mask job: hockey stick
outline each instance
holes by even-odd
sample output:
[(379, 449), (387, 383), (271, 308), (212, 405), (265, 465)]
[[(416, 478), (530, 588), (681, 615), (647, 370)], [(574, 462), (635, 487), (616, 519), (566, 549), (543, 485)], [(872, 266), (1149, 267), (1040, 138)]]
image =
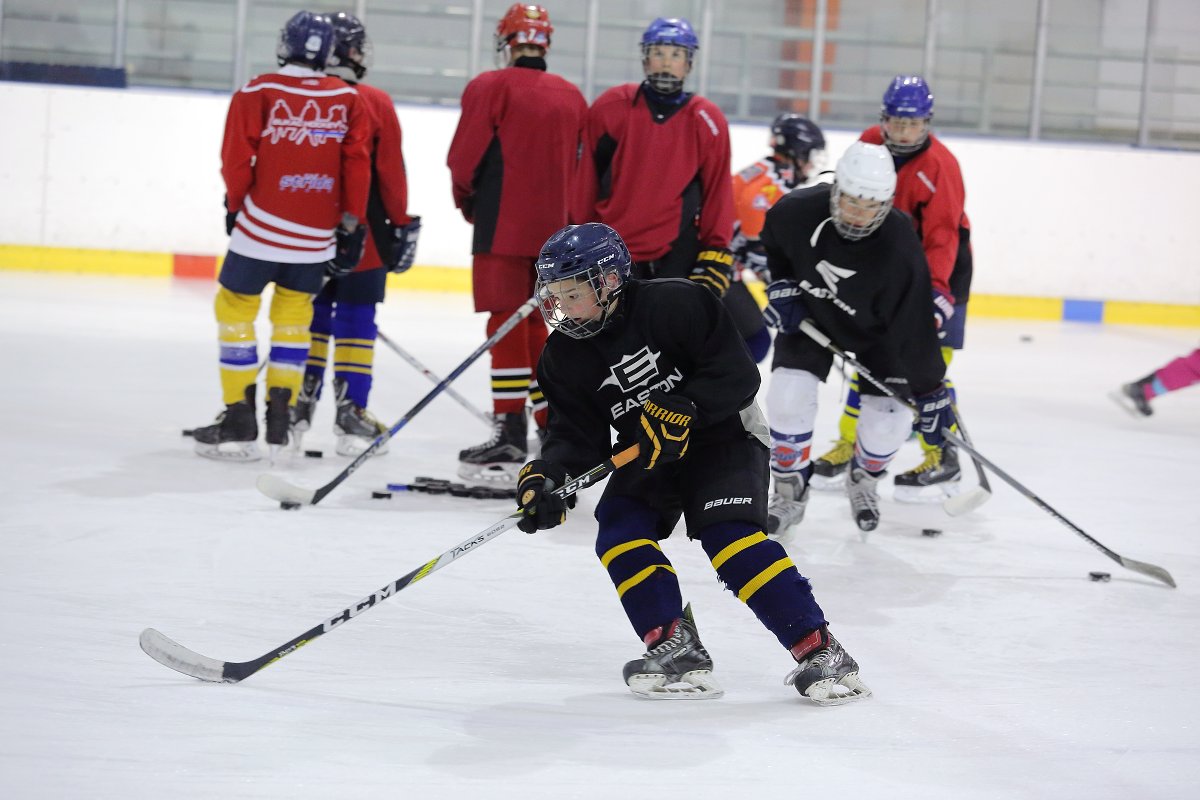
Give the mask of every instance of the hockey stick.
[[(1126, 568), (1158, 580), (1173, 588), (1177, 585), (1170, 573), (1161, 567), (1121, 556), (1082, 530), (1033, 492), (981, 454), (970, 444), (947, 428), (942, 431), (945, 438), (967, 452), (1010, 486), (1057, 520), (1065, 525), (1111, 559)], [(873, 377), (857, 361), (846, 355), (828, 337), (813, 326), (809, 320), (803, 320), (800, 326), (803, 331), (820, 344), (853, 364), (860, 374), (883, 391), (895, 397), (893, 392)]]
[[(847, 354), (827, 336), (813, 325), (810, 320), (806, 319), (800, 323), (801, 330), (820, 345), (842, 359), (843, 363), (853, 366), (860, 377), (865, 379), (886, 395), (901, 402), (914, 413), (919, 413), (915, 404), (899, 396), (890, 387), (878, 380), (855, 359)], [(962, 515), (983, 505), (991, 496), (990, 486), (984, 476), (982, 464), (977, 459), (975, 463), (980, 479), (980, 485), (968, 491), (948, 498), (942, 504), (943, 509), (951, 516)], [(974, 458), (974, 449), (968, 446), (964, 449)]]
[(267, 496), (293, 508), (302, 505), (314, 505), (319, 502), (352, 474), (386, 442), (391, 438), (475, 361), (528, 316), (542, 302), (536, 294), (528, 300), (497, 329), (495, 333), (474, 351), (387, 431), (377, 437), (371, 445), (358, 456), (330, 482), (315, 490), (297, 486), (282, 478), (268, 473), (260, 475), (256, 483), (258, 489)]
[[(226, 662), (199, 654), (179, 644), (155, 629), (147, 628), (139, 635), (140, 648), (157, 662), (186, 675), (205, 681), (223, 683), (238, 683), (378, 604), (469, 552), (474, 550), (515, 526), (522, 516), (522, 511), (517, 511), (359, 601), (343, 609), (323, 622), (258, 658), (243, 662)], [(552, 492), (559, 497), (566, 498), (602, 480), (616, 470), (637, 458), (639, 448), (635, 445), (616, 454), (611, 458)]]
[[(440, 378), (426, 367), (415, 357), (404, 349), (381, 330), (377, 330), (377, 338), (409, 364), (435, 384), (440, 383)], [(450, 386), (445, 387), (445, 393), (490, 428), (493, 426), (493, 418), (475, 407), (464, 397)]]
[[(976, 509), (985, 503), (992, 495), (991, 486), (982, 462), (974, 452), (968, 451), (971, 457), (977, 473), (978, 487), (968, 492), (963, 492), (948, 498), (943, 504), (943, 508), (950, 516), (959, 516), (964, 515)], [(973, 448), (973, 444), (956, 404), (954, 410), (961, 438)]]

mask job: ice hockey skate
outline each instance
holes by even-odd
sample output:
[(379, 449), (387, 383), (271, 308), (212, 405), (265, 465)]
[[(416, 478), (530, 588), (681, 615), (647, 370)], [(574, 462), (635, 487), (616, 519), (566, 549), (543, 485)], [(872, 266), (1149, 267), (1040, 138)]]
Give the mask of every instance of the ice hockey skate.
[(784, 679), (785, 685), (793, 685), (801, 695), (822, 706), (840, 705), (862, 699), (871, 695), (871, 689), (858, 678), (859, 667), (857, 663), (828, 631), (827, 626), (823, 626), (804, 637), (791, 648), (791, 654), (798, 664)]
[(486, 485), (515, 489), (519, 470), (527, 460), (527, 448), (528, 424), (524, 413), (508, 413), (494, 415), (492, 438), (483, 443), (460, 451), (458, 474), (465, 481), (479, 485)]
[(886, 473), (882, 472), (877, 475), (873, 475), (857, 465), (851, 467), (846, 486), (846, 491), (850, 502), (852, 515), (859, 529), (865, 533), (872, 531), (878, 526), (880, 518), (877, 484)]
[(917, 467), (896, 475), (894, 479), (894, 500), (906, 503), (921, 503), (940, 502), (946, 498), (958, 494), (961, 490), (961, 471), (956, 448), (948, 445), (943, 448), (924, 451), (924, 460)]
[(280, 449), (288, 444), (291, 424), (291, 414), (290, 403), (292, 390), (280, 387), (270, 387), (268, 391), (268, 396), (265, 414), (265, 438), (270, 450), (270, 462), (274, 462)]
[(1136, 418), (1146, 417), (1153, 414), (1153, 408), (1145, 395), (1144, 386), (1151, 381), (1152, 376), (1135, 382), (1124, 384), (1118, 389), (1109, 393), (1110, 398), (1128, 413)]
[(306, 373), (296, 403), (290, 411), (292, 442), (297, 451), (302, 449), (302, 436), (310, 430), (320, 389), (320, 382), (317, 375)]
[(813, 475), (810, 481), (811, 487), (820, 491), (833, 490), (840, 490), (845, 484), (846, 473), (854, 452), (854, 442), (839, 438), (830, 450), (813, 461)]
[(250, 462), (259, 460), (261, 456), (257, 446), (258, 430), (255, 414), (255, 401), (256, 385), (251, 385), (245, 389), (245, 399), (227, 406), (213, 424), (193, 429), (194, 451), (201, 456), (217, 460)]
[(684, 610), (684, 616), (665, 626), (656, 629), (646, 636), (647, 651), (642, 658), (627, 662), (623, 671), (625, 682), (634, 694), (649, 699), (714, 699), (723, 695), (724, 691), (712, 677), (713, 661), (700, 641), (689, 604)]
[[(388, 428), (365, 409), (359, 406), (347, 397), (348, 386), (343, 382), (335, 380), (338, 400), (335, 420), (333, 430), (338, 439), (334, 450), (341, 456), (358, 457), (368, 449), (379, 436), (387, 432)], [(389, 448), (386, 440), (372, 455), (377, 456), (386, 454)]]
[(798, 524), (803, 520), (810, 490), (802, 475), (796, 474), (775, 476), (775, 489), (769, 500), (768, 512), (767, 535), (774, 539), (781, 540), (788, 538), (789, 528)]

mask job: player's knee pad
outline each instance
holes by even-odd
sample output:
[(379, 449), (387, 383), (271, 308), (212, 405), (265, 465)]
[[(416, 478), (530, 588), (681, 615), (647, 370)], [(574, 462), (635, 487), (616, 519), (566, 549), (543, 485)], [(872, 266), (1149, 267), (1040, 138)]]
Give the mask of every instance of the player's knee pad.
[(214, 311), (217, 322), (220, 326), (243, 330), (248, 326), (252, 330), (261, 305), (261, 295), (235, 293), (220, 285), (214, 300)]
[(271, 322), (276, 329), (283, 328), (302, 328), (307, 332), (311, 324), (313, 315), (313, 295), (276, 285), (270, 306), (269, 317)]
[(771, 345), (771, 337), (768, 329), (764, 326), (744, 339), (755, 363), (760, 363), (764, 360), (770, 349)]
[(357, 338), (374, 340), (376, 335), (376, 304), (370, 303), (364, 304), (339, 302), (336, 307), (333, 322), (333, 331), (335, 338)]
[(913, 418), (912, 411), (904, 404), (895, 398), (870, 395), (861, 398), (861, 412), (857, 426), (857, 440), (856, 455), (868, 470), (875, 472), (883, 470), (911, 433)]
[(787, 432), (812, 432), (816, 417), (819, 380), (815, 374), (807, 371), (788, 368), (778, 368), (771, 373), (767, 397), (767, 411), (769, 423), (772, 429)]
[(333, 318), (334, 308), (332, 299), (319, 295), (314, 301), (312, 307), (312, 316), (310, 327), (313, 334), (324, 334), (327, 340), (333, 331)]
[(605, 497), (597, 505), (596, 516), (599, 523), (596, 545), (596, 553), (610, 578), (634, 629), (640, 635), (679, 616), (682, 600), (675, 570), (656, 539), (657, 514), (644, 502), (628, 497)]

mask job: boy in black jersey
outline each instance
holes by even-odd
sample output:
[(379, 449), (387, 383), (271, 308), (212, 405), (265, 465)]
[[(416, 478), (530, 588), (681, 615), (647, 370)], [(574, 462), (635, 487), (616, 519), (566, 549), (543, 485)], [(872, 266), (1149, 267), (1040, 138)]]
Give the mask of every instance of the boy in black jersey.
[[(834, 182), (792, 191), (768, 212), (761, 237), (774, 281), (768, 287), (767, 321), (779, 328), (767, 401), (772, 443), (771, 467), (776, 483), (770, 505), (768, 532), (778, 536), (802, 519), (812, 472), (810, 448), (817, 407), (817, 384), (828, 375), (833, 355), (799, 330), (805, 317), (902, 397), (913, 397), (919, 409), (921, 434), (930, 445), (941, 446), (943, 428), (954, 428), (953, 411), (944, 381), (945, 363), (940, 352), (928, 268), (920, 242), (909, 220), (892, 206), (896, 182), (893, 160), (885, 147), (855, 141), (838, 163)], [(880, 518), (876, 484), (912, 428), (912, 414), (904, 404), (868, 384), (861, 386), (863, 401), (847, 489), (854, 518), (862, 531), (874, 530)]]
[(591, 223), (563, 228), (544, 245), (537, 263), (543, 314), (553, 329), (539, 363), (538, 378), (549, 404), (549, 432), (540, 458), (525, 465), (519, 476), (517, 501), (524, 515), (519, 527), (528, 532), (560, 525), (573, 501), (554, 497), (552, 490), (611, 455), (614, 428), (619, 449), (639, 444), (638, 463), (612, 475), (597, 508), (597, 555), (610, 575), (629, 620), (648, 651), (625, 666), (624, 677), (634, 694), (657, 698), (720, 697), (722, 690), (712, 677), (712, 659), (701, 644), (689, 609), (685, 609), (674, 567), (658, 545), (684, 517), (689, 537), (700, 542), (724, 584), (741, 598), (798, 662), (788, 679), (800, 693), (820, 704), (842, 703), (870, 693), (857, 677), (858, 666), (831, 635), (810, 587), (781, 546), (763, 534), (768, 478), (765, 422), (754, 401), (760, 376), (731, 320), (715, 296), (694, 282), (676, 279), (643, 281), (629, 278), (631, 257), (622, 239), (607, 225)]

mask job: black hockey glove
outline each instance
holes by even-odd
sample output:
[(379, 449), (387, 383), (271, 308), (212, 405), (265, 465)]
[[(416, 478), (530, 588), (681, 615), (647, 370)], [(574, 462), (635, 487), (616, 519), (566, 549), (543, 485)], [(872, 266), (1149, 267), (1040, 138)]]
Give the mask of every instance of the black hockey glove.
[(731, 285), (733, 274), (733, 256), (728, 250), (720, 249), (708, 249), (700, 252), (695, 265), (688, 278), (707, 287), (719, 298), (723, 297)]
[(225, 228), (227, 235), (231, 235), (236, 225), (237, 212), (230, 212), (228, 206), (228, 199), (226, 195), (223, 202), (226, 211), (225, 218)]
[(916, 397), (915, 401), (919, 414), (918, 428), (922, 439), (928, 446), (942, 448), (945, 443), (943, 429), (949, 429), (953, 432), (957, 432), (956, 422), (951, 397), (945, 385), (941, 384), (935, 391)]
[(527, 533), (553, 528), (564, 523), (567, 509), (575, 507), (576, 499), (574, 494), (564, 499), (552, 494), (554, 490), (564, 485), (569, 480), (566, 471), (558, 465), (540, 458), (529, 462), (520, 470), (517, 487), (517, 505), (523, 516), (518, 522), (518, 528)]
[(782, 279), (770, 283), (767, 288), (768, 304), (764, 310), (764, 320), (768, 326), (778, 329), (782, 333), (797, 333), (800, 329), (800, 324), (808, 315), (808, 310), (802, 300), (803, 292), (796, 280)]
[(644, 469), (649, 470), (659, 465), (681, 459), (688, 449), (690, 429), (697, 412), (695, 404), (683, 395), (670, 395), (658, 389), (653, 389), (644, 403), (639, 427), (636, 433), (639, 446), (638, 464)]
[(413, 266), (421, 227), (421, 216), (414, 215), (410, 217), (410, 221), (407, 225), (394, 227), (394, 240), (392, 244), (392, 257), (388, 267), (390, 272), (399, 274), (405, 272)]
[(332, 277), (342, 277), (353, 271), (360, 262), (364, 249), (367, 226), (358, 224), (351, 215), (346, 215), (336, 231), (336, 251), (334, 257), (326, 265), (326, 273)]
[(749, 268), (763, 283), (770, 283), (770, 275), (767, 265), (767, 256), (765, 248), (760, 239), (748, 239), (739, 230), (731, 242), (731, 248), (733, 252), (735, 264), (743, 268)]
[(939, 338), (945, 338), (946, 332), (944, 329), (945, 325), (953, 316), (955, 312), (955, 307), (953, 301), (949, 296), (935, 288), (932, 292), (934, 307), (934, 318)]

